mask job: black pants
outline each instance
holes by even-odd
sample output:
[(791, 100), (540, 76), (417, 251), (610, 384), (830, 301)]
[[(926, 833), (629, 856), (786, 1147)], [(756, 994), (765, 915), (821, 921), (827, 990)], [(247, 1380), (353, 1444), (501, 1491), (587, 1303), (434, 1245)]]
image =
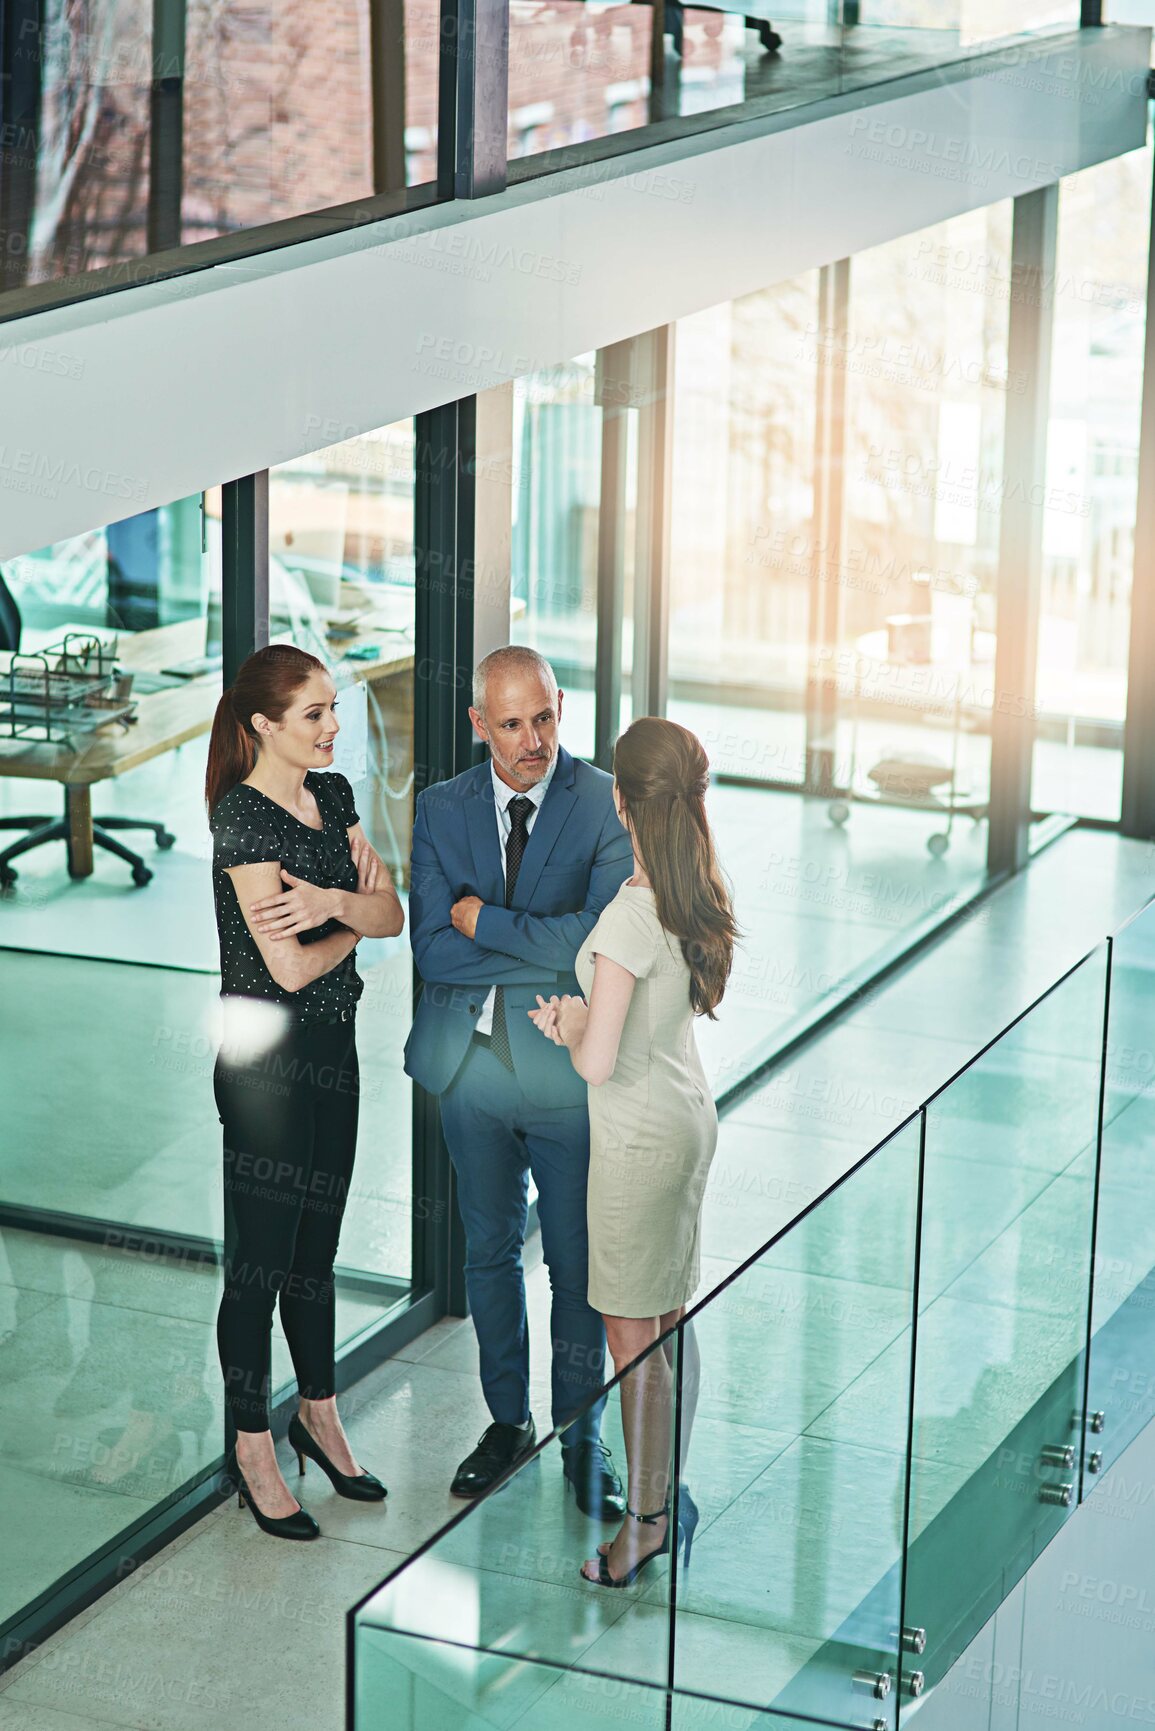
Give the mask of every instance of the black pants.
[(214, 1069), (214, 1092), (224, 1132), (225, 1286), (216, 1324), (227, 1406), (238, 1431), (260, 1431), (269, 1428), (271, 1324), (276, 1301), (302, 1396), (317, 1400), (334, 1395), (334, 1262), (354, 1159), (359, 1105), (359, 1075), (354, 1021), (294, 1026), (259, 1055), (237, 1060), (237, 1048), (223, 1045)]

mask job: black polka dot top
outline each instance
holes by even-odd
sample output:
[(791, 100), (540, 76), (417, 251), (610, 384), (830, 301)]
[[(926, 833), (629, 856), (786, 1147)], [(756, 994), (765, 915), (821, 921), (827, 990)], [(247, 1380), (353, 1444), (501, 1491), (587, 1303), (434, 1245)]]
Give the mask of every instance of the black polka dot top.
[[(342, 773), (308, 771), (303, 781), (315, 798), (324, 827), (317, 831), (252, 786), (240, 782), (220, 798), (209, 819), (213, 838), (213, 884), (221, 963), (221, 997), (258, 997), (289, 1005), (298, 1023), (325, 1020), (353, 1007), (365, 989), (356, 969), (354, 950), (333, 969), (292, 993), (273, 980), (244, 918), (227, 868), (247, 863), (278, 862), (294, 875), (325, 888), (357, 889), (358, 875), (349, 850), (348, 828), (359, 821), (351, 785)], [(311, 944), (343, 928), (337, 920), (329, 920), (313, 930), (297, 934), (297, 942)]]

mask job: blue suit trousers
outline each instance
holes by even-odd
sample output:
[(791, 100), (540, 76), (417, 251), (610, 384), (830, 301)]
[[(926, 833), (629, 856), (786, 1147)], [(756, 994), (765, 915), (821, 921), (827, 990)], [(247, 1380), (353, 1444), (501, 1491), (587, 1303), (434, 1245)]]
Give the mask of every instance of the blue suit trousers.
[[(457, 1194), (466, 1237), (466, 1288), (478, 1342), (481, 1382), (493, 1420), (517, 1425), (529, 1417), (529, 1347), (521, 1254), (527, 1225), (529, 1172), (536, 1184), (543, 1254), (551, 1284), (552, 1422), (559, 1429), (605, 1382), (605, 1333), (601, 1316), (587, 1303), (588, 1257), (586, 1194), (589, 1154), (589, 1126), (586, 1105), (544, 1106), (527, 1099), (515, 1076), (480, 1042), (474, 1039), (454, 1079), (440, 1095), (442, 1123), (457, 1182)], [(566, 1444), (597, 1439), (604, 1399), (592, 1405), (564, 1438)]]

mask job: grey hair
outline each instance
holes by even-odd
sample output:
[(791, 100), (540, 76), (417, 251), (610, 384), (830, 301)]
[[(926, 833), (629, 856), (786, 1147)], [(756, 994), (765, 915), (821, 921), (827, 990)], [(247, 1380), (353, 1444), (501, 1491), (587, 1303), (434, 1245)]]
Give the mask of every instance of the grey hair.
[(527, 646), (513, 644), (500, 647), (486, 655), (475, 668), (472, 685), (472, 700), (474, 708), (484, 715), (488, 681), (491, 675), (498, 673), (537, 673), (549, 690), (556, 693), (558, 688), (555, 674), (548, 660), (536, 650)]

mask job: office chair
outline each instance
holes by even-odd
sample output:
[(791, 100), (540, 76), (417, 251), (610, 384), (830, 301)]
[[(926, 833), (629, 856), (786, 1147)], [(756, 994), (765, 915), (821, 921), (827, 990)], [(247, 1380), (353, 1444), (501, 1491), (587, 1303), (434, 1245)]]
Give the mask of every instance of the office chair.
[[(782, 45), (782, 38), (769, 19), (755, 15), (743, 15), (745, 28), (757, 33), (763, 51), (768, 54), (776, 54)], [(666, 0), (667, 26), (675, 52), (681, 57), (684, 45), (684, 0)], [(709, 5), (706, 0), (694, 0), (692, 11), (737, 12), (737, 7), (722, 6), (718, 7)]]
[[(675, 53), (681, 58), (684, 48), (684, 10), (689, 0), (665, 0), (664, 15), (664, 32), (670, 36)], [(782, 38), (768, 18), (755, 15), (742, 14), (746, 29), (757, 32), (763, 51), (775, 55), (782, 46)], [(709, 0), (692, 0), (691, 10), (738, 14), (738, 5), (710, 5)], [(642, 4), (650, 0), (641, 0)]]
[[(0, 852), (0, 889), (16, 882), (17, 874), (9, 863), (14, 857), (46, 843), (58, 840), (70, 843), (70, 828), (66, 788), (64, 818), (54, 819), (44, 815), (0, 816), (0, 830), (24, 829), (30, 832)], [(154, 876), (142, 857), (107, 832), (111, 830), (149, 829), (153, 831), (158, 849), (167, 850), (174, 845), (176, 838), (163, 824), (146, 819), (116, 815), (93, 817), (93, 842), (131, 864), (134, 883), (143, 886)], [(0, 650), (19, 652), (22, 632), (22, 619), (17, 603), (0, 570)]]

